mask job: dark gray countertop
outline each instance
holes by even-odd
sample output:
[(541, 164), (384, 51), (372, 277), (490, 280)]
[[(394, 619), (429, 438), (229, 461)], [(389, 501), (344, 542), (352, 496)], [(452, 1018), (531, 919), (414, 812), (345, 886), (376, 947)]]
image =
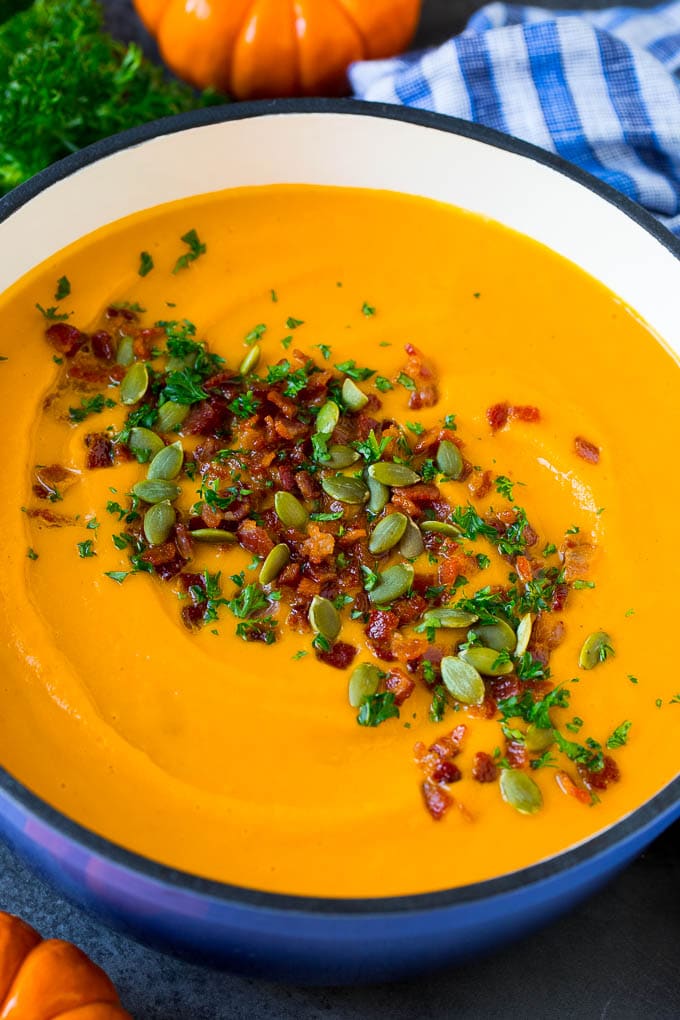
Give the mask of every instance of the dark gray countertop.
[[(137, 1020), (236, 1020), (258, 1018), (301, 1020), (360, 1018), (366, 1020), (455, 1017), (459, 1020), (505, 1020), (512, 1017), (531, 1020), (678, 1020), (680, 1016), (680, 904), (678, 877), (680, 854), (680, 825), (675, 825), (605, 890), (559, 922), (487, 959), (404, 984), (363, 989), (310, 990), (272, 985), (205, 970), (158, 954), (107, 930), (56, 895), (30, 873), (0, 844), (0, 908), (20, 914), (47, 936), (72, 939), (106, 969), (119, 988), (124, 1004)], [(417, 42), (424, 45), (444, 38), (460, 28), (477, 5), (473, 0), (425, 0), (423, 19)], [(129, 0), (103, 0), (111, 29), (123, 38), (138, 38), (149, 52), (152, 48), (130, 8)], [(552, 6), (586, 6), (566, 0), (552, 0)]]

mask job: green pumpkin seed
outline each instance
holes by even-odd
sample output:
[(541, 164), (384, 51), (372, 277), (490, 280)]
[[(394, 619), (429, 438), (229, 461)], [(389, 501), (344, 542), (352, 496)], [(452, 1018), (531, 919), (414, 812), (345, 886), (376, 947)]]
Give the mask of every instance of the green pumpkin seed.
[(495, 650), (499, 652), (505, 650), (512, 653), (515, 649), (517, 640), (514, 630), (504, 620), (496, 619), (494, 623), (490, 624), (480, 625), (474, 628), (474, 632), (478, 637), (482, 645), (486, 648)]
[(522, 771), (511, 769), (503, 769), (500, 778), (500, 790), (502, 799), (521, 814), (533, 814), (539, 811), (544, 803), (540, 789), (532, 778)]
[(313, 631), (323, 637), (331, 643), (335, 641), (339, 634), (342, 626), (340, 616), (336, 608), (330, 600), (320, 596), (314, 596), (309, 609), (308, 618)]
[(180, 487), (171, 481), (158, 479), (141, 481), (135, 484), (132, 489), (133, 494), (135, 495), (146, 503), (155, 504), (166, 500), (173, 501), (178, 497), (181, 491)]
[(613, 652), (610, 635), (603, 631), (598, 631), (589, 635), (586, 639), (581, 649), (579, 657), (579, 666), (584, 669), (590, 670), (606, 660)]
[(261, 347), (256, 343), (247, 353), (244, 357), (239, 367), (239, 373), (241, 376), (245, 376), (255, 371), (259, 363), (261, 354)]
[(188, 416), (190, 409), (189, 405), (182, 405), (171, 401), (167, 401), (158, 409), (158, 417), (156, 423), (156, 427), (160, 432), (165, 433), (172, 432), (180, 426)]
[(479, 705), (483, 702), (485, 695), (485, 687), (481, 676), (473, 666), (458, 657), (448, 656), (441, 659), (441, 671), (442, 679), (447, 689), (458, 702), (467, 705)]
[(120, 397), (122, 404), (129, 405), (139, 402), (145, 394), (147, 390), (149, 382), (148, 368), (146, 362), (136, 362), (129, 367), (120, 385)]
[(382, 674), (380, 669), (376, 665), (367, 663), (360, 663), (352, 672), (349, 682), (349, 703), (354, 708), (360, 708), (366, 700), (377, 692)]
[(414, 576), (414, 568), (409, 564), (397, 564), (380, 573), (377, 584), (368, 594), (370, 601), (376, 604), (386, 604), (408, 593), (412, 585)]
[(345, 445), (333, 445), (328, 448), (328, 460), (324, 462), (324, 466), (330, 468), (338, 470), (346, 468), (357, 462), (361, 456), (357, 452), (350, 447)]
[(274, 581), (290, 560), (290, 551), (288, 547), (285, 543), (279, 543), (272, 549), (263, 562), (259, 575), (259, 581), (261, 585), (267, 585)]
[(309, 515), (303, 504), (295, 496), (288, 492), (281, 490), (276, 493), (274, 499), (274, 505), (275, 511), (281, 522), (286, 528), (292, 528), (302, 532), (305, 529), (307, 524)]
[(338, 475), (322, 478), (322, 486), (325, 492), (334, 499), (349, 504), (360, 504), (366, 502), (369, 497), (369, 491), (365, 483), (359, 478), (351, 476)]
[(464, 464), (462, 456), (457, 446), (452, 442), (448, 440), (442, 440), (439, 444), (436, 455), (436, 464), (442, 474), (453, 480), (459, 479), (463, 471)]
[(425, 548), (421, 533), (419, 528), (410, 517), (407, 521), (407, 526), (399, 546), (399, 552), (407, 559), (415, 559), (423, 553)]
[(325, 435), (331, 435), (338, 423), (340, 415), (339, 406), (333, 401), (327, 401), (320, 409), (317, 416), (315, 426), (316, 432)]
[(164, 449), (164, 444), (162, 439), (156, 433), (149, 429), (141, 427), (133, 427), (130, 432), (130, 435), (127, 446), (134, 452), (139, 453), (147, 452), (152, 459), (159, 452)]
[(499, 676), (506, 675), (512, 672), (514, 667), (512, 661), (498, 661), (503, 656), (495, 649), (474, 645), (460, 651), (460, 657), (475, 668), (481, 674), (487, 676)]
[(533, 753), (541, 753), (551, 747), (555, 742), (554, 733), (552, 728), (540, 728), (534, 724), (530, 724), (525, 735), (525, 743), (528, 750)]
[(191, 537), (197, 541), (212, 544), (232, 544), (236, 542), (236, 535), (223, 529), (203, 528), (191, 532)]
[(420, 481), (420, 476), (410, 468), (405, 465), (385, 461), (372, 464), (368, 468), (368, 475), (385, 485), (392, 487), (402, 487), (412, 485)]
[(168, 538), (176, 520), (176, 513), (169, 501), (164, 500), (151, 506), (144, 517), (143, 525), (144, 533), (151, 546), (162, 545)]
[(432, 621), (437, 625), (444, 628), (459, 629), (466, 629), (478, 621), (478, 616), (472, 613), (457, 609), (453, 607), (441, 607), (427, 610), (423, 618), (424, 622)]
[(178, 441), (170, 445), (166, 446), (156, 454), (149, 466), (147, 477), (149, 480), (160, 479), (165, 479), (170, 480), (175, 478), (179, 473), (182, 467), (184, 456), (184, 452), (181, 443)]
[(361, 410), (368, 404), (368, 398), (350, 378), (345, 378), (341, 392), (343, 401), (349, 410), (356, 412)]
[(370, 513), (376, 515), (382, 511), (389, 500), (390, 496), (389, 488), (376, 480), (369, 475), (367, 475), (366, 479), (370, 497), (367, 508)]
[(517, 642), (515, 650), (516, 657), (522, 656), (527, 650), (531, 636), (533, 625), (533, 614), (527, 613), (520, 620), (517, 630)]
[(406, 529), (408, 522), (407, 517), (401, 513), (393, 513), (382, 519), (376, 526), (371, 535), (369, 542), (369, 550), (372, 554), (377, 555), (387, 552), (399, 543)]
[(420, 526), (422, 533), (430, 533), (439, 534), (447, 537), (458, 538), (462, 534), (462, 530), (456, 525), (451, 522), (444, 522), (434, 520), (430, 521), (423, 521)]
[(172, 357), (167, 360), (165, 368), (165, 372), (181, 371), (187, 367), (191, 368), (195, 364), (196, 358), (196, 354), (190, 354), (183, 357)]
[(116, 363), (128, 367), (135, 359), (133, 338), (128, 336), (122, 338), (118, 347), (116, 358)]

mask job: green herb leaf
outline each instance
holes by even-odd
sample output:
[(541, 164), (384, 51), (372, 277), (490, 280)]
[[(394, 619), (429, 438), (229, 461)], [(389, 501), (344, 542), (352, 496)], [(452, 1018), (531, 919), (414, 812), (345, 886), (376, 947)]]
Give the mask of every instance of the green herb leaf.
[(93, 557), (96, 555), (93, 548), (93, 540), (89, 539), (77, 544), (78, 551), (81, 558), (88, 558)]
[(349, 360), (335, 365), (336, 368), (354, 381), (364, 381), (370, 378), (375, 374), (375, 370), (367, 368), (362, 368), (357, 366), (355, 360)]
[(59, 313), (58, 308), (54, 306), (48, 307), (47, 309), (37, 302), (35, 306), (47, 321), (53, 322), (66, 321), (70, 317), (68, 313)]
[(359, 725), (363, 726), (376, 727), (391, 718), (398, 718), (400, 714), (399, 709), (395, 703), (395, 696), (391, 691), (370, 695), (360, 708), (357, 718)]
[(58, 302), (70, 295), (71, 291), (71, 287), (70, 282), (66, 276), (63, 276), (58, 279), (54, 299)]
[(207, 251), (206, 243), (201, 242), (195, 229), (191, 229), (180, 238), (187, 246), (189, 250), (178, 258), (172, 271), (175, 274), (182, 270), (187, 269), (192, 262), (196, 260)]
[(147, 251), (142, 251), (140, 254), (140, 262), (138, 270), (138, 274), (141, 278), (149, 274), (154, 267), (154, 262), (152, 256)]
[(607, 748), (611, 750), (617, 749), (623, 746), (627, 743), (629, 732), (632, 726), (632, 721), (626, 720), (621, 725), (616, 728), (606, 742)]

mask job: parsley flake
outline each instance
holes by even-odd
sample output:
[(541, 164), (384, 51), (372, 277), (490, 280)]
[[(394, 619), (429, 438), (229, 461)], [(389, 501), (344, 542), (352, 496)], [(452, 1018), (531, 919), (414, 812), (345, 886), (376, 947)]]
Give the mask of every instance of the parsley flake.
[(207, 251), (206, 244), (201, 242), (195, 229), (188, 230), (188, 232), (181, 236), (180, 240), (187, 245), (188, 251), (184, 254), (179, 256), (172, 271), (175, 274), (182, 270), (187, 269), (192, 262), (196, 260)]

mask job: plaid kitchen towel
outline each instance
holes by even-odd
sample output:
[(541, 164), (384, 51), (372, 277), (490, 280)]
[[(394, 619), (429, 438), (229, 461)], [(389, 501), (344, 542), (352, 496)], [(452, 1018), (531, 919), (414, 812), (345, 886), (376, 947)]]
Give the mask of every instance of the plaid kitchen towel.
[(456, 116), (495, 128), (547, 149), (582, 167), (643, 205), (675, 233), (680, 236), (680, 50), (680, 0), (650, 8), (615, 7), (596, 11), (556, 11), (499, 3), (488, 4), (473, 15), (463, 33), (434, 49), (386, 60), (355, 63), (349, 71), (356, 98), (412, 106)]

